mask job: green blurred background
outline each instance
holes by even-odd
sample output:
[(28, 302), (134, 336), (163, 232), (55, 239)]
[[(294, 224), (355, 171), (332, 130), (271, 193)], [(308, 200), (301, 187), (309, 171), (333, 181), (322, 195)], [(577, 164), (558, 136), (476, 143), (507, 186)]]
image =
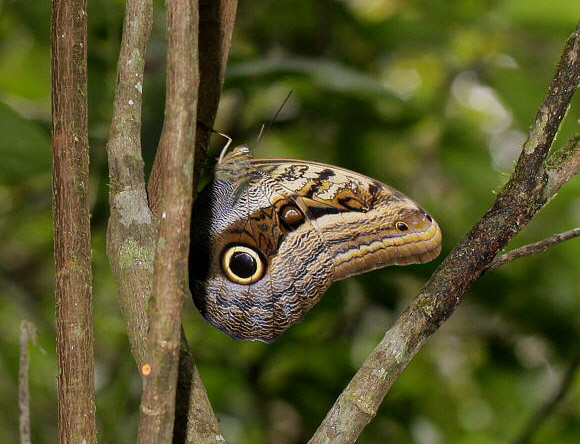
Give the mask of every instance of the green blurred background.
[[(439, 221), (445, 235), (443, 257), (492, 203), (495, 191), (506, 181), (526, 132), (545, 93), (564, 44), (580, 17), (578, 0), (437, 1), (371, 0), (281, 0), (240, 3), (217, 128), (233, 137), (236, 143), (250, 142), (256, 156), (301, 158), (335, 164), (369, 175), (398, 188), (422, 204)], [(360, 443), (509, 443), (522, 433), (531, 415), (556, 389), (564, 373), (580, 353), (580, 240), (572, 240), (545, 253), (513, 262), (479, 279), (455, 314), (425, 346), (387, 396), (376, 418), (360, 437)], [(56, 368), (50, 176), (50, 123), (49, 2), (0, 1), (0, 345), (0, 435), (2, 442), (16, 442), (18, 426), (17, 392), (19, 324), (24, 319), (35, 323), (44, 352), (32, 345), (30, 374), (33, 443), (56, 443)], [(271, 345), (234, 341), (206, 325), (189, 300), (185, 303), (184, 324), (203, 379), (227, 439), (233, 443), (300, 443), (306, 441), (361, 363), (442, 258), (427, 265), (385, 269), (337, 283), (303, 321)], [(121, 0), (89, 1), (89, 89), (91, 157), (91, 196), (93, 236), (97, 409), (100, 440), (105, 443), (134, 442), (137, 428), (140, 382), (129, 348), (105, 251), (105, 232), (108, 215), (105, 141), (108, 134), (124, 4)], [(164, 104), (164, 7), (158, 0), (144, 88), (144, 155), (150, 167), (161, 128)], [(580, 225), (580, 183), (577, 177), (567, 184), (510, 246), (519, 246)], [(576, 376), (566, 397), (536, 434), (533, 443), (575, 443), (580, 441), (580, 382)], [(576, 98), (557, 141), (560, 146), (578, 127), (580, 99)], [(289, 91), (294, 93), (263, 139), (256, 143), (261, 124), (269, 122)], [(215, 153), (224, 144), (223, 138), (215, 137)]]

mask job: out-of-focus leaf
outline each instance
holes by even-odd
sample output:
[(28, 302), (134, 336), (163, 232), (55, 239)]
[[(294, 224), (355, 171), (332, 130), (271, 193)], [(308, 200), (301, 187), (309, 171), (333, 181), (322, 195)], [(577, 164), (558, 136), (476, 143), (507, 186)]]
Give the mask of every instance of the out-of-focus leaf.
[(50, 169), (50, 141), (48, 135), (35, 123), (22, 117), (7, 105), (0, 103), (0, 148), (0, 183), (5, 184), (18, 182), (39, 174), (47, 174)]
[(22, 27), (16, 29), (0, 42), (0, 91), (7, 93), (12, 97), (22, 98), (27, 100), (48, 102), (50, 87), (50, 54), (48, 44), (44, 45), (34, 40), (32, 31)]
[(576, 24), (580, 16), (580, 2), (576, 0), (540, 1), (518, 0), (511, 0), (500, 2), (499, 12), (505, 16), (525, 24), (540, 27), (538, 28), (550, 29), (556, 26), (571, 28)]
[(305, 76), (319, 87), (342, 93), (355, 94), (359, 96), (377, 96), (386, 97), (396, 100), (401, 100), (394, 90), (382, 84), (371, 77), (363, 73), (333, 61), (321, 59), (293, 58), (277, 58), (273, 59), (263, 59), (232, 64), (227, 71), (227, 80), (234, 81), (240, 78), (288, 75)]

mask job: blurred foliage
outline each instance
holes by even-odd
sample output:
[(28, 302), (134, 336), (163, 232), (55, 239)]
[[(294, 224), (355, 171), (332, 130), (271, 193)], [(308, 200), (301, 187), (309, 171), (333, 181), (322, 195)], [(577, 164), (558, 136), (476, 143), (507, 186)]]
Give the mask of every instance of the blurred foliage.
[[(543, 97), (565, 41), (580, 17), (578, 0), (435, 1), (373, 0), (240, 2), (224, 93), (216, 128), (231, 135), (236, 143), (250, 142), (257, 156), (301, 158), (335, 164), (369, 175), (397, 187), (426, 207), (439, 221), (446, 237), (442, 258), (491, 204), (496, 190), (505, 183), (521, 143)], [(522, 432), (533, 412), (549, 398), (580, 351), (580, 241), (574, 239), (543, 254), (513, 262), (480, 278), (456, 313), (427, 344), (393, 387), (377, 416), (360, 438), (360, 443), (509, 443)], [(32, 346), (30, 375), (33, 443), (56, 442), (56, 371), (49, 143), (49, 88), (49, 3), (6, 1), (0, 1), (0, 231), (0, 389), (4, 414), (0, 418), (0, 434), (5, 442), (16, 442), (18, 426), (17, 393), (19, 322), (25, 318), (36, 324), (45, 353)], [(206, 325), (189, 300), (185, 303), (184, 322), (203, 379), (227, 438), (233, 443), (301, 443), (311, 435), (354, 372), (438, 263), (380, 270), (335, 284), (309, 315), (272, 345), (234, 341)], [(105, 143), (108, 132), (124, 4), (119, 0), (89, 2), (89, 88), (91, 152), (97, 406), (100, 442), (131, 442), (135, 439), (141, 382), (130, 354), (105, 251), (105, 233), (108, 214)], [(150, 166), (162, 123), (165, 55), (163, 5), (158, 2), (144, 90), (144, 155)], [(580, 225), (580, 182), (575, 177), (512, 243), (513, 248)], [(534, 443), (573, 443), (580, 437), (580, 384), (576, 383), (535, 436)], [(578, 127), (580, 98), (576, 98), (557, 142), (560, 146)], [(261, 125), (270, 121), (289, 90), (294, 94), (259, 143), (255, 142)], [(214, 151), (225, 143), (217, 136)]]

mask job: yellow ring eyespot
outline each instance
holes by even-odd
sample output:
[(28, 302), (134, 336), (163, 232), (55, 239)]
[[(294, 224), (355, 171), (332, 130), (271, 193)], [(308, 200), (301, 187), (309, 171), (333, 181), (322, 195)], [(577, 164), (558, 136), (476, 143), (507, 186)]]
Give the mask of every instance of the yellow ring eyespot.
[(244, 285), (248, 285), (256, 282), (263, 277), (266, 269), (266, 265), (265, 260), (261, 254), (256, 250), (244, 245), (232, 245), (225, 248), (222, 258), (222, 267), (228, 279), (233, 282)]

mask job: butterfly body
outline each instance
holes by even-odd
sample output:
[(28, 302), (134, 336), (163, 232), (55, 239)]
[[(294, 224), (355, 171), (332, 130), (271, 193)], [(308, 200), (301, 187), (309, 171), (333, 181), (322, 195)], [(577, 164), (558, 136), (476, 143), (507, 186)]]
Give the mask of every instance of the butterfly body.
[(334, 281), (385, 266), (427, 262), (437, 256), (441, 249), (441, 232), (438, 225), (422, 208), (398, 191), (373, 179), (344, 169), (313, 162), (283, 159), (253, 159), (248, 148), (242, 146), (235, 149), (223, 158), (216, 167), (214, 179), (199, 195), (193, 208), (190, 256), (190, 285), (195, 304), (203, 315), (213, 326), (235, 338), (271, 342), (290, 326), (299, 321), (320, 299)]

